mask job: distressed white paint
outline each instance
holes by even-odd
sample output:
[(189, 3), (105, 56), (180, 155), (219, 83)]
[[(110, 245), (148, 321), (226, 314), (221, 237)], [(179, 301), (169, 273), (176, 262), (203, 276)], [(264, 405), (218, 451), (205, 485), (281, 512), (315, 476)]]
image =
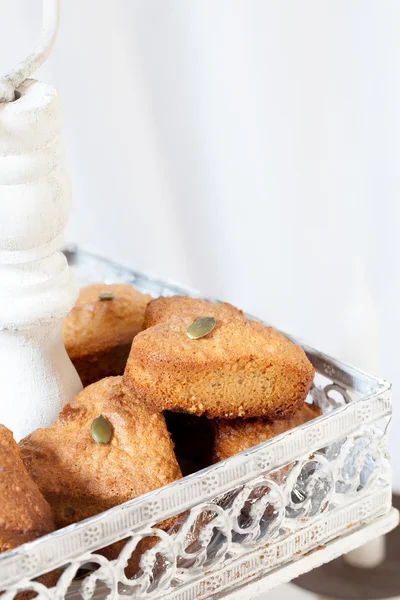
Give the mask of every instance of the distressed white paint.
[(20, 97), (16, 102), (0, 103), (0, 379), (0, 422), (10, 428), (18, 440), (34, 429), (51, 424), (64, 404), (75, 396), (81, 387), (81, 382), (65, 351), (61, 335), (61, 323), (77, 297), (77, 285), (64, 257), (59, 251), (70, 208), (70, 186), (63, 164), (63, 154), (60, 136), (62, 125), (62, 111), (58, 94), (52, 87), (34, 80), (27, 80), (17, 90)]

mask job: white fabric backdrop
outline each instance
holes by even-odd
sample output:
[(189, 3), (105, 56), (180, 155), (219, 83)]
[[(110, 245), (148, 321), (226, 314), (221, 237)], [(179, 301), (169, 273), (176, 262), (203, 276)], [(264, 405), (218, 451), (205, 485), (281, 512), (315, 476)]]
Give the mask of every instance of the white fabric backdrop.
[[(393, 0), (165, 0), (65, 0), (60, 35), (54, 55), (38, 76), (58, 87), (64, 101), (66, 118), (65, 138), (68, 164), (74, 188), (74, 206), (66, 238), (133, 266), (172, 278), (230, 301), (329, 352), (375, 370), (395, 384), (395, 399), (400, 388), (398, 349), (400, 288), (399, 181), (400, 135), (400, 2)], [(40, 0), (0, 0), (0, 71), (5, 71), (32, 48), (40, 23)], [(396, 485), (400, 491), (399, 441), (393, 438)], [(362, 287), (356, 281), (355, 260), (366, 272)], [(363, 321), (349, 304), (354, 296), (361, 305)], [(400, 416), (395, 414), (395, 429), (400, 428)], [(353, 334), (359, 346), (348, 343)], [(368, 343), (375, 347), (366, 354)]]

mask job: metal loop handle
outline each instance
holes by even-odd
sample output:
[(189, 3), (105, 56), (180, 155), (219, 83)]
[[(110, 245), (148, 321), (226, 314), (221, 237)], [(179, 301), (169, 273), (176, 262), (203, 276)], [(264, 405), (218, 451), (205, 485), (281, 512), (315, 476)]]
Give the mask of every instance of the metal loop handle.
[(9, 73), (0, 79), (0, 102), (12, 102), (15, 98), (15, 90), (43, 64), (50, 54), (56, 40), (58, 32), (60, 12), (60, 0), (42, 0), (42, 30), (36, 50), (27, 57), (20, 63)]

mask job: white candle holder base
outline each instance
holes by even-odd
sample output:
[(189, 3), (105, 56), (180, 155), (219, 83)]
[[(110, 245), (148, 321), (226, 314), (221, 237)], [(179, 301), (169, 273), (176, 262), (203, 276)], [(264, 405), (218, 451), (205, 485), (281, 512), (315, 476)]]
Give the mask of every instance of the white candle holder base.
[(367, 545), (362, 546), (346, 555), (344, 559), (347, 563), (353, 567), (369, 569), (379, 567), (385, 560), (386, 549), (385, 538), (383, 537), (378, 537)]

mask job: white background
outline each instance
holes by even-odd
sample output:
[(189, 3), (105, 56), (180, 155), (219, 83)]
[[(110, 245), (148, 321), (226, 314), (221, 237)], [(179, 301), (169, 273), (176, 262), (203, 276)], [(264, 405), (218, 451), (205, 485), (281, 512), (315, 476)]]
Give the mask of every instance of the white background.
[[(372, 369), (395, 384), (395, 402), (400, 388), (399, 351), (400, 259), (400, 159), (400, 2), (393, 0), (143, 0), (64, 0), (60, 36), (53, 57), (38, 75), (58, 88), (64, 100), (66, 157), (74, 189), (74, 205), (66, 238), (135, 267), (174, 279), (230, 301), (333, 354)], [(0, 72), (8, 70), (33, 47), (40, 24), (40, 0), (0, 0)], [(392, 437), (396, 486), (400, 490), (400, 442)], [(394, 430), (400, 428), (400, 416), (395, 411)]]

